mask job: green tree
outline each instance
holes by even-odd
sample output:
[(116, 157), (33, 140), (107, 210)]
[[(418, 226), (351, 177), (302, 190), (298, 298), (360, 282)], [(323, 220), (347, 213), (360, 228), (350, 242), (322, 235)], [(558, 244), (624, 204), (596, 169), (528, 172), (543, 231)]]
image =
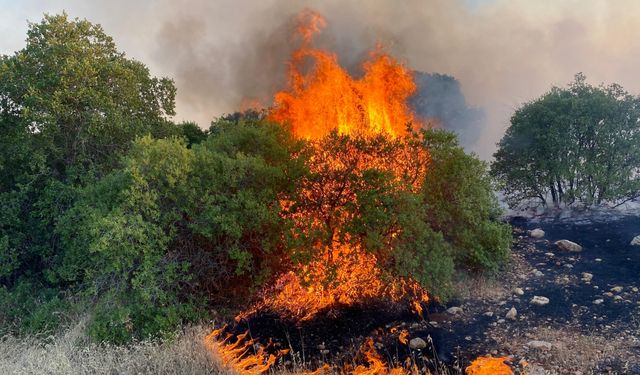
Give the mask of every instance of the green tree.
[(431, 159), (422, 192), (426, 219), (432, 229), (441, 234), (451, 246), (457, 267), (469, 268), (475, 271), (486, 271), (495, 272), (508, 260), (511, 237), (511, 227), (500, 222), (501, 210), (494, 192), (492, 181), (486, 164), (473, 155), (466, 154), (458, 144), (454, 134), (439, 130), (428, 130), (423, 133), (425, 145), (430, 151)]
[(4, 210), (0, 217), (0, 281), (13, 282), (21, 275), (35, 276), (48, 269), (58, 250), (55, 230), (57, 219), (73, 203), (77, 188), (90, 183), (118, 166), (120, 155), (128, 149), (136, 137), (149, 134), (158, 138), (177, 133), (168, 119), (174, 112), (175, 87), (170, 79), (151, 77), (147, 68), (141, 63), (127, 58), (117, 50), (113, 41), (100, 27), (85, 20), (70, 20), (66, 14), (47, 16), (39, 23), (30, 23), (25, 48), (10, 56), (0, 56), (0, 174), (0, 201)]
[(556, 207), (578, 203), (585, 206), (598, 205), (605, 201), (619, 203), (635, 198), (640, 194), (640, 102), (616, 84), (596, 87), (587, 84), (584, 76), (578, 73), (573, 83), (566, 88), (555, 87), (540, 98), (527, 103), (516, 111), (495, 155), (495, 160), (492, 166), (492, 174), (500, 180), (510, 205), (514, 206), (534, 200), (546, 205), (550, 201)]

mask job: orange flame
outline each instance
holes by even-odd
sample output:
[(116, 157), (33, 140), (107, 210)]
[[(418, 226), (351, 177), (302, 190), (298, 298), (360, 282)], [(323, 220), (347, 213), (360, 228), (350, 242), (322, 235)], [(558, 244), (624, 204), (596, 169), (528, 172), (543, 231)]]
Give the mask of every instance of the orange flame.
[(236, 336), (233, 344), (228, 341), (235, 336), (228, 334), (223, 339), (219, 338), (226, 327), (212, 331), (205, 339), (205, 344), (212, 353), (216, 353), (224, 366), (240, 374), (247, 375), (258, 375), (267, 372), (273, 365), (279, 357), (288, 353), (288, 350), (280, 350), (276, 355), (265, 353), (265, 347), (260, 346), (256, 349), (256, 339), (247, 338), (249, 332)]
[(471, 365), (466, 368), (466, 375), (513, 375), (512, 369), (508, 365), (503, 362), (510, 359), (509, 357), (500, 357), (496, 358), (488, 356), (484, 357), (479, 357), (472, 362)]
[[(307, 47), (313, 35), (327, 24), (319, 14), (307, 10), (300, 19), (304, 22), (297, 28), (306, 43), (294, 53), (289, 72), (289, 89), (275, 94), (275, 107), (270, 115), (270, 119), (276, 122), (291, 124), (296, 135), (306, 139), (320, 139), (334, 130), (343, 135), (369, 135), (382, 133), (394, 137), (406, 134), (408, 124), (418, 125), (418, 120), (408, 107), (407, 99), (417, 89), (410, 71), (378, 47), (371, 55), (371, 59), (363, 64), (364, 76), (360, 79), (354, 79), (338, 64), (336, 55), (325, 51)], [(309, 58), (313, 63), (313, 67), (305, 74), (303, 69)]]
[[(375, 168), (392, 173), (398, 181), (408, 181), (412, 190), (418, 190), (426, 172), (429, 156), (425, 149), (410, 146), (402, 137), (407, 135), (410, 126), (419, 124), (407, 104), (407, 98), (416, 90), (413, 78), (408, 69), (378, 48), (371, 54), (371, 60), (363, 64), (364, 76), (360, 79), (354, 79), (338, 64), (336, 55), (309, 47), (312, 37), (326, 25), (326, 21), (316, 12), (306, 10), (300, 15), (297, 31), (303, 38), (304, 45), (293, 54), (289, 72), (289, 87), (275, 95), (275, 104), (269, 115), (270, 120), (290, 125), (296, 136), (310, 141), (314, 156), (309, 161), (310, 172), (333, 176), (343, 176), (349, 173), (359, 176), (364, 170)], [(386, 298), (397, 301), (407, 296), (414, 297), (413, 308), (422, 317), (422, 302), (428, 302), (427, 292), (409, 278), (393, 278), (381, 271), (381, 259), (352, 241), (341, 229), (351, 214), (342, 208), (356, 201), (355, 182), (328, 178), (302, 182), (299, 206), (304, 206), (293, 217), (297, 227), (304, 231), (327, 230), (334, 235), (328, 243), (318, 244), (310, 261), (281, 276), (258, 305), (237, 318), (247, 317), (262, 307), (267, 307), (284, 315), (302, 320), (309, 319), (320, 310), (336, 305), (350, 305), (373, 298)], [(369, 139), (369, 144), (359, 149), (355, 146), (346, 151), (331, 149), (331, 144), (324, 141), (333, 132), (349, 137)], [(376, 137), (382, 137), (394, 142), (394, 146), (384, 148), (375, 141)], [(302, 68), (310, 57), (314, 66), (306, 74)], [(282, 207), (290, 207), (295, 203), (282, 201)], [(397, 231), (388, 234), (391, 240), (397, 235)], [(398, 183), (398, 190), (407, 187)]]

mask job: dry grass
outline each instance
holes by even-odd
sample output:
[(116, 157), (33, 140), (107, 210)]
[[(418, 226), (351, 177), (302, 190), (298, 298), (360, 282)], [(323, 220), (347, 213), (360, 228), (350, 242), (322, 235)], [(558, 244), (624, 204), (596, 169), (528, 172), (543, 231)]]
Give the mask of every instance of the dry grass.
[(189, 327), (174, 340), (163, 342), (155, 341), (141, 342), (125, 347), (97, 345), (90, 342), (84, 334), (84, 322), (80, 322), (62, 334), (45, 338), (27, 337), (5, 337), (0, 340), (0, 374), (227, 374), (204, 347), (203, 338), (208, 331), (202, 327)]

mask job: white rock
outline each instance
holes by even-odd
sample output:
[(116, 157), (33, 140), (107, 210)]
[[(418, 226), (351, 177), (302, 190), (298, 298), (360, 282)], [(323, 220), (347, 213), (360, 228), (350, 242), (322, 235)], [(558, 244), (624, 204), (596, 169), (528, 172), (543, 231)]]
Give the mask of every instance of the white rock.
[(545, 232), (541, 229), (540, 228), (536, 228), (536, 229), (531, 230), (528, 232), (530, 237), (538, 239), (541, 238), (545, 236)]
[(541, 296), (534, 296), (530, 302), (530, 304), (541, 306), (547, 305), (550, 301), (547, 297)]
[(532, 274), (536, 277), (541, 277), (545, 275), (540, 271), (536, 269), (535, 268), (532, 272)]
[(630, 243), (630, 245), (635, 246), (640, 246), (640, 235), (639, 235), (635, 237), (634, 237)]
[(409, 345), (410, 349), (415, 350), (423, 349), (426, 348), (426, 342), (421, 338), (417, 337), (410, 340)]
[(529, 341), (526, 345), (530, 348), (535, 349), (541, 349), (545, 350), (552, 349), (553, 345), (550, 343), (545, 341), (537, 340), (531, 340), (533, 341)]
[(593, 304), (598, 305), (603, 303), (605, 301), (602, 299), (597, 299), (593, 301)]
[(582, 275), (582, 280), (586, 282), (590, 282), (592, 280), (593, 276), (593, 274), (585, 272), (583, 272)]
[(560, 248), (562, 250), (568, 251), (571, 252), (581, 252), (582, 250), (582, 246), (574, 242), (564, 239), (562, 240), (556, 241), (554, 244)]
[(516, 320), (517, 312), (518, 311), (514, 308), (516, 307), (512, 307), (507, 313), (505, 316), (506, 319), (515, 320)]
[(622, 292), (623, 288), (622, 286), (616, 286), (612, 288), (611, 287), (610, 291), (614, 293), (618, 293)]
[(455, 315), (463, 312), (463, 309), (460, 307), (451, 307), (446, 310), (449, 314)]
[(519, 296), (525, 295), (524, 294), (524, 292), (522, 288), (515, 288), (513, 291), (513, 293)]
[(493, 312), (489, 311), (488, 311), (483, 314), (483, 315), (488, 317), (492, 317), (493, 316)]

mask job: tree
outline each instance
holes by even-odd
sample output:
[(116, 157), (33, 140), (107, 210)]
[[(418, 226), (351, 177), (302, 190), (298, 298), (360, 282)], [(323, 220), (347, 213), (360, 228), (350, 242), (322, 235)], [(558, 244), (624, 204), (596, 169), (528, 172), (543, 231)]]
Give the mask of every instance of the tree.
[(595, 87), (586, 83), (585, 75), (577, 74), (574, 82), (566, 88), (555, 87), (543, 96), (524, 105), (515, 112), (511, 119), (511, 124), (499, 144), (492, 167), (492, 174), (498, 178), (511, 206), (536, 201), (546, 206), (549, 201), (556, 207), (578, 204), (585, 206), (599, 205), (606, 201), (620, 203), (640, 196), (640, 103), (638, 98), (630, 95), (617, 84)]
[(442, 234), (452, 248), (456, 266), (479, 271), (495, 272), (508, 260), (511, 237), (511, 230), (509, 226), (500, 222), (501, 210), (493, 189), (493, 183), (486, 164), (473, 155), (466, 154), (458, 144), (454, 134), (440, 130), (427, 130), (423, 134), (425, 145), (430, 151), (431, 160), (422, 190), (423, 201), (426, 220), (432, 229)]
[(136, 137), (150, 134), (155, 137), (163, 137), (177, 133), (167, 117), (174, 114), (175, 85), (169, 79), (151, 77), (146, 66), (128, 58), (117, 50), (113, 41), (100, 27), (85, 20), (69, 20), (66, 14), (47, 16), (39, 23), (30, 24), (25, 48), (10, 56), (0, 56), (0, 174), (0, 200), (3, 210), (0, 220), (0, 281), (11, 282), (21, 275), (37, 275), (48, 268), (57, 251), (56, 219), (73, 204), (77, 188), (93, 182), (118, 166), (120, 155), (128, 150)]

